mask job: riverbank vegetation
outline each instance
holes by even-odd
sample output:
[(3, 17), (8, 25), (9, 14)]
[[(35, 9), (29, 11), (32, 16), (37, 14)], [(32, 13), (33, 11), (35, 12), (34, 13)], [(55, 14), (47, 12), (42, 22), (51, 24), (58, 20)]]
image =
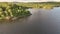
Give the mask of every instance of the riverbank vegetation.
[(17, 5), (22, 6), (34, 8), (44, 8), (49, 9), (55, 7), (59, 7), (60, 6), (60, 2), (32, 2), (30, 3), (17, 3)]
[(20, 2), (0, 2), (0, 19), (10, 19), (14, 18), (14, 19), (18, 17), (22, 17), (27, 16), (32, 14), (26, 9), (33, 8), (41, 8), (48, 9), (52, 9), (54, 7), (60, 7), (60, 2), (26, 2), (28, 3)]
[(12, 19), (12, 20), (23, 17), (31, 15), (31, 14), (27, 9), (29, 8), (25, 7), (19, 6), (15, 4), (4, 3), (0, 3), (0, 19), (4, 20), (2, 19), (8, 19), (8, 20)]

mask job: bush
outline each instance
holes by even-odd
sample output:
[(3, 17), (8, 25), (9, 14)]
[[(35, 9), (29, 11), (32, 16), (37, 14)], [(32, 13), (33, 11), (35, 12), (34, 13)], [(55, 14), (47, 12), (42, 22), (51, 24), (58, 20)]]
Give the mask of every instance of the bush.
[(1, 18), (3, 14), (5, 18), (7, 16), (14, 17), (18, 17), (27, 16), (29, 16), (27, 15), (31, 13), (27, 10), (25, 10), (29, 8), (25, 7), (19, 6), (15, 4), (11, 4), (6, 7), (2, 6), (4, 7), (1, 6), (0, 11), (1, 14), (0, 15)]

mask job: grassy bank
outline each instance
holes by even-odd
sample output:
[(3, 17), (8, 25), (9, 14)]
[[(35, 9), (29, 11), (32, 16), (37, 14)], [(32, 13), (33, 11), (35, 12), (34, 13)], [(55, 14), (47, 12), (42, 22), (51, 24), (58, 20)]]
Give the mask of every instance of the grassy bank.
[(59, 7), (60, 6), (60, 2), (32, 2), (30, 3), (17, 3), (17, 5), (22, 6), (34, 8), (48, 8)]
[(9, 3), (5, 2), (0, 2), (0, 7), (1, 5), (5, 7), (6, 7), (10, 4), (15, 4), (19, 6), (27, 7), (32, 8), (47, 8), (58, 7), (60, 6), (60, 2), (26, 2), (28, 3), (20, 2), (7, 2)]

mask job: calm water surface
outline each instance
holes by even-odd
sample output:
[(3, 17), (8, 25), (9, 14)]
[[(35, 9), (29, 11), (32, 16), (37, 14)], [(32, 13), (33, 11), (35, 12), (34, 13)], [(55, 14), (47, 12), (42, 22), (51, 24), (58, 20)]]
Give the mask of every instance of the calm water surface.
[[(31, 11), (32, 15), (28, 17), (17, 20), (13, 22), (10, 22), (6, 24), (6, 22), (5, 22), (2, 24), (0, 24), (0, 34), (60, 34), (60, 7), (56, 7), (53, 9), (48, 9), (50, 10), (46, 9), (29, 9), (27, 10)], [(1, 22), (0, 21), (0, 23), (1, 23)]]

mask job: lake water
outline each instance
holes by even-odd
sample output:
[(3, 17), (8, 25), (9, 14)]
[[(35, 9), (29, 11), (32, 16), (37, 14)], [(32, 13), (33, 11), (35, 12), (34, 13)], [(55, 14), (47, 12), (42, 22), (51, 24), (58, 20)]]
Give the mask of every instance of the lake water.
[(52, 9), (29, 9), (27, 10), (31, 11), (32, 15), (28, 17), (23, 18), (12, 22), (3, 22), (5, 23), (0, 22), (1, 23), (3, 24), (0, 24), (0, 34), (60, 34), (60, 7), (56, 7)]

